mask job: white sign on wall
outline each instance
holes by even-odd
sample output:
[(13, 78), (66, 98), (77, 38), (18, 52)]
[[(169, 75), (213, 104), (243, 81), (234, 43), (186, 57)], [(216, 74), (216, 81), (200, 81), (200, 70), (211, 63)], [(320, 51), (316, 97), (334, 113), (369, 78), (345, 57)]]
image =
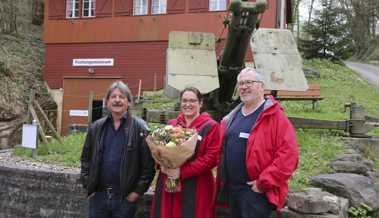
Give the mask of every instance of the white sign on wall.
[(86, 117), (88, 116), (88, 110), (70, 110), (69, 112), (69, 116), (73, 116)]
[(37, 125), (25, 124), (23, 124), (22, 133), (22, 147), (30, 148), (35, 149), (37, 148)]
[(73, 59), (72, 65), (75, 66), (114, 66), (114, 59), (112, 58), (94, 58), (92, 59)]

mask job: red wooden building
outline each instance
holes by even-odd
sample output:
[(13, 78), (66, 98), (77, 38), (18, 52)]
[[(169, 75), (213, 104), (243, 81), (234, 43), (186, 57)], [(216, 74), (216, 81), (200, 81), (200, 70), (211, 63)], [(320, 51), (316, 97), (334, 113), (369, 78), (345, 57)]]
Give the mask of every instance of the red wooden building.
[[(45, 5), (44, 36), (45, 54), (44, 79), (47, 83), (58, 105), (58, 129), (65, 135), (68, 131), (69, 126), (75, 123), (84, 124), (88, 122), (87, 112), (90, 104), (95, 108), (101, 107), (101, 102), (107, 88), (114, 80), (121, 79), (126, 82), (135, 94), (138, 88), (139, 80), (142, 80), (142, 90), (162, 89), (164, 80), (166, 57), (166, 51), (168, 44), (168, 32), (174, 31), (212, 32), (223, 40), (227, 31), (223, 31), (223, 21), (227, 13), (228, 0), (46, 0)], [(267, 0), (268, 8), (262, 17), (261, 27), (279, 28), (281, 14), (290, 15), (290, 0)], [(88, 102), (90, 90), (94, 92), (93, 102)], [(222, 42), (220, 45), (216, 45), (218, 54), (222, 48)]]

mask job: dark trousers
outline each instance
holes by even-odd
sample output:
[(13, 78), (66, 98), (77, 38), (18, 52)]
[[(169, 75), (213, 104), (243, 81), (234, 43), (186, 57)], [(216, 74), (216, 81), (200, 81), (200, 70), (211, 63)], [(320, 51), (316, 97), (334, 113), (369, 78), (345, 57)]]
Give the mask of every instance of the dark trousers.
[(134, 218), (137, 207), (137, 203), (131, 203), (126, 200), (122, 200), (119, 194), (110, 193), (105, 191), (101, 192), (97, 192), (89, 198), (89, 218)]
[(264, 193), (253, 192), (249, 186), (242, 185), (238, 187), (230, 187), (230, 200), (231, 218), (270, 218), (272, 213), (275, 208), (275, 206), (268, 201)]

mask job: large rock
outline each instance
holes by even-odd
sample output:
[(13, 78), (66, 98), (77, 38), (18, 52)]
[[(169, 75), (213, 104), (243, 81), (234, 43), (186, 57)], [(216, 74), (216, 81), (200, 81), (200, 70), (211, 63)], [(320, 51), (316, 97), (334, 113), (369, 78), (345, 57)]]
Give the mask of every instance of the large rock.
[(371, 155), (379, 155), (379, 137), (372, 137), (370, 138), (344, 138), (345, 144), (356, 150), (361, 152), (362, 153), (367, 152), (369, 148)]
[(339, 196), (347, 198), (352, 206), (359, 206), (362, 202), (374, 209), (379, 209), (379, 191), (375, 187), (374, 182), (369, 178), (361, 175), (355, 174), (339, 173), (334, 174), (324, 174), (312, 177), (311, 180), (311, 184), (314, 186), (319, 187), (329, 192)]
[(337, 156), (337, 158), (333, 161), (342, 161), (353, 162), (357, 163), (362, 164), (366, 167), (371, 171), (373, 171), (374, 167), (374, 164), (372, 160), (363, 158), (361, 154), (359, 154), (353, 149), (347, 149), (347, 153)]
[(370, 171), (374, 170), (367, 165), (369, 164), (365, 164), (363, 161), (359, 162), (347, 161), (336, 160), (328, 164), (330, 168), (332, 168), (335, 172), (340, 173), (352, 173), (359, 174), (367, 176), (369, 171)]
[(348, 201), (347, 199), (336, 196), (327, 192), (325, 192), (318, 188), (308, 188), (304, 192), (290, 193), (288, 196), (288, 208), (292, 210), (300, 213), (311, 214), (325, 214), (329, 213), (337, 215), (342, 218), (343, 217), (347, 217)]
[(338, 215), (332, 214), (305, 214), (296, 212), (288, 209), (289, 208), (285, 208), (280, 211), (280, 217), (283, 218), (342, 218)]
[(25, 119), (21, 117), (17, 117), (9, 120), (3, 121), (1, 117), (0, 118), (0, 149), (4, 149), (9, 148), (13, 146), (17, 143), (20, 143), (20, 134), (19, 130), (22, 125), (25, 121)]
[(379, 187), (379, 172), (375, 171), (369, 171), (368, 173), (368, 177), (372, 179), (374, 182), (376, 187)]
[(318, 70), (311, 68), (303, 68), (303, 70), (304, 74), (307, 79), (314, 78), (320, 78), (320, 72)]
[(346, 161), (359, 162), (363, 160), (363, 159), (362, 155), (357, 153), (355, 150), (352, 149), (348, 151), (350, 153), (347, 153), (337, 156), (335, 160), (338, 161)]

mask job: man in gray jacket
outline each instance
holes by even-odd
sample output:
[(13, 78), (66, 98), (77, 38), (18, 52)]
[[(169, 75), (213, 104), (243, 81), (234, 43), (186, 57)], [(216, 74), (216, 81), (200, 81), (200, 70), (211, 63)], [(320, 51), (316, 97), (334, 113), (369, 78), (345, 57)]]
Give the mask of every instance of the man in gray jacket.
[(129, 88), (121, 81), (117, 81), (111, 85), (106, 96), (106, 105), (110, 112), (109, 116), (100, 119), (95, 122), (89, 127), (81, 157), (81, 180), (87, 191), (89, 203), (89, 218), (134, 218), (136, 210), (136, 203), (140, 197), (148, 188), (155, 174), (154, 163), (150, 152), (145, 140), (148, 133), (146, 123), (142, 120), (130, 115), (129, 108), (132, 98)]

